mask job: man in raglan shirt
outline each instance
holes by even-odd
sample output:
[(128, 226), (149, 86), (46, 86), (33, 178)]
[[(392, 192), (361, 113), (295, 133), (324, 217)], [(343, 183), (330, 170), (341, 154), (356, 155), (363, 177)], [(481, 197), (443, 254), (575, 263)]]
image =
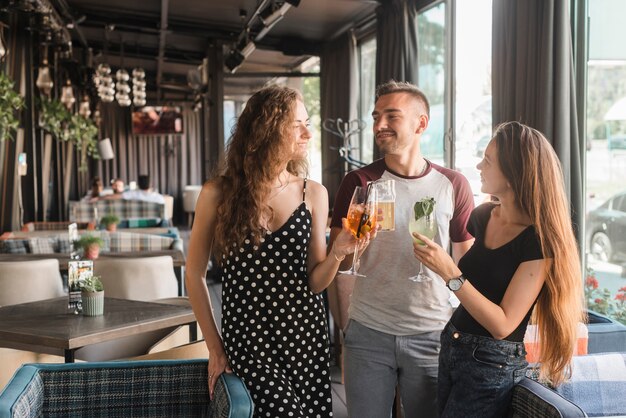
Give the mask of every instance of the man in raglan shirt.
[[(451, 294), (444, 282), (429, 270), (424, 269), (432, 279), (420, 282), (408, 280), (419, 271), (419, 263), (413, 255), (413, 242), (408, 229), (409, 217), (416, 202), (426, 198), (434, 198), (437, 233), (435, 240), (445, 248), (451, 244), (453, 256), (457, 261), (470, 247), (474, 240), (465, 228), (474, 205), (472, 193), (467, 179), (460, 173), (437, 165), (425, 159), (420, 152), (420, 140), (429, 123), (429, 103), (422, 91), (412, 84), (392, 81), (377, 87), (373, 127), (376, 143), (384, 157), (363, 168), (348, 173), (343, 180), (336, 197), (331, 225), (330, 248), (341, 228), (341, 218), (346, 217), (354, 188), (379, 179), (394, 179), (396, 191), (395, 212), (395, 231), (380, 232), (361, 256), (359, 270), (366, 278), (338, 274), (329, 288), (330, 305), (335, 319), (345, 332), (344, 345), (345, 385), (349, 416), (361, 418), (390, 417), (396, 386), (399, 390), (406, 418), (437, 417), (437, 381), (440, 334), (452, 313)], [(346, 268), (352, 257), (348, 257), (342, 266)]]

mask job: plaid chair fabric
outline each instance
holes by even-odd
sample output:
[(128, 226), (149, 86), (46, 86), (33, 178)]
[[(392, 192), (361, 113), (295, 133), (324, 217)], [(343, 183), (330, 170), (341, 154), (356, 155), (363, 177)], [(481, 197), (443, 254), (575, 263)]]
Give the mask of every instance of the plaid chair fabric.
[(21, 239), (12, 239), (8, 240), (0, 240), (0, 253), (9, 254), (25, 254), (29, 252), (28, 241)]
[(241, 380), (233, 375), (223, 375), (218, 381), (213, 401), (209, 399), (207, 384), (207, 360), (177, 360), (60, 364), (38, 364), (22, 366), (0, 397), (0, 417), (65, 417), (70, 416), (93, 417), (172, 417), (251, 418), (253, 406), (250, 396)]
[(57, 239), (53, 238), (46, 238), (41, 237), (37, 238), (29, 238), (28, 242), (30, 250), (30, 253), (35, 254), (47, 254), (54, 253), (57, 246)]
[(572, 379), (556, 388), (557, 392), (579, 406), (590, 416), (626, 416), (626, 357), (626, 353), (604, 353), (577, 357), (573, 358), (572, 367)]
[[(110, 249), (107, 251), (114, 252), (138, 251), (161, 250), (171, 249), (174, 239), (167, 237), (137, 233), (121, 232), (116, 232), (108, 233), (107, 237), (110, 241)], [(107, 234), (103, 230), (102, 235)]]
[(160, 225), (165, 218), (165, 204), (135, 200), (100, 200), (93, 203), (80, 201), (71, 201), (69, 211), (70, 217), (70, 221), (81, 222), (89, 222), (93, 221), (95, 217), (94, 208), (97, 208), (97, 215), (100, 217), (109, 214), (114, 214), (119, 217), (121, 221), (132, 219), (151, 219), (158, 218)]

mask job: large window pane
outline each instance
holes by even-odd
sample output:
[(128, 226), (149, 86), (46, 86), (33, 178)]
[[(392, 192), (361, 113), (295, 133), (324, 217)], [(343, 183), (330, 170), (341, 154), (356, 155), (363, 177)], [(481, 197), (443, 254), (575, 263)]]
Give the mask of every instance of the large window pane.
[(421, 150), (423, 155), (432, 161), (444, 165), (445, 100), (445, 44), (445, 18), (446, 6), (443, 2), (421, 12), (418, 16), (418, 31), (420, 39), (418, 50), (418, 57), (419, 63), (418, 68), (419, 86), (429, 99), (431, 109), (429, 126), (422, 136), (421, 143)]
[(624, 278), (626, 271), (626, 188), (623, 181), (626, 176), (626, 47), (622, 39), (626, 34), (622, 20), (626, 13), (626, 3), (620, 0), (589, 0), (590, 31), (589, 36), (589, 52), (587, 96), (587, 126), (586, 181), (588, 197), (587, 202), (586, 242), (588, 277), (584, 284), (590, 309), (601, 312), (626, 324), (626, 282)]
[(373, 121), (371, 115), (374, 109), (375, 87), (375, 70), (376, 48), (376, 38), (371, 38), (359, 44), (359, 55), (360, 92), (359, 109), (359, 119), (364, 122), (364, 127), (360, 134), (360, 160), (364, 162), (369, 163), (373, 161), (374, 148), (373, 127)]
[[(455, 84), (455, 155), (454, 166), (468, 178), (474, 194), (476, 205), (486, 198), (480, 191), (481, 183), (476, 165), (482, 157), (492, 133), (491, 82), (491, 33), (492, 0), (457, 0), (456, 5), (455, 56), (456, 63)], [(478, 20), (481, 24), (477, 25)]]

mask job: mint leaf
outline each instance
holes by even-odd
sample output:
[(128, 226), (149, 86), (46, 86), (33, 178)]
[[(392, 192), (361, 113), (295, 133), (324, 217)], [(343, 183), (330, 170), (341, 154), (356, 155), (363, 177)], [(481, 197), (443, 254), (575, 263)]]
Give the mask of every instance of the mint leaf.
[(415, 220), (430, 215), (433, 211), (435, 206), (435, 202), (434, 198), (430, 197), (431, 198), (425, 198), (419, 201), (414, 204), (414, 212)]

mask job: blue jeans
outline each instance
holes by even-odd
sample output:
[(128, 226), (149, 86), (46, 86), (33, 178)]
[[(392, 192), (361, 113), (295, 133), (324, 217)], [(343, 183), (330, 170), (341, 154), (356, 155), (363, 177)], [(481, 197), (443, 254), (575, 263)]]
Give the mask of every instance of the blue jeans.
[(527, 367), (526, 354), (523, 343), (496, 339), (459, 332), (452, 324), (448, 323), (441, 335), (441, 352), (439, 360), (439, 380), (438, 397), (440, 418), (453, 417), (501, 418), (506, 416), (511, 400), (513, 387), (523, 378)]
[(440, 331), (407, 336), (397, 336), (373, 330), (351, 319), (346, 329), (344, 344), (345, 389), (349, 418), (390, 418), (394, 399), (396, 386), (398, 386), (404, 412), (406, 418), (432, 418), (437, 416), (437, 374)]

